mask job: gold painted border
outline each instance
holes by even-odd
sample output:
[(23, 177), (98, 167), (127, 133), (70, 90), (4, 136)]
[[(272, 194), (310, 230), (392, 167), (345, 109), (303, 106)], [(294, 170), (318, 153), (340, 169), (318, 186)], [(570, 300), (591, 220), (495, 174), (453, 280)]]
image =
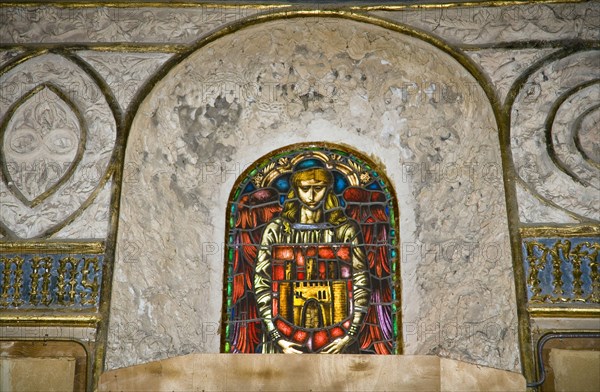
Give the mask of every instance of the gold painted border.
[(540, 237), (544, 238), (561, 237), (595, 237), (600, 236), (600, 225), (558, 225), (554, 226), (522, 225), (519, 230), (523, 238), (535, 238)]
[(535, 305), (529, 305), (529, 312), (532, 317), (548, 318), (551, 317), (578, 318), (600, 318), (600, 306), (590, 307), (558, 307)]
[(116, 41), (112, 43), (75, 43), (71, 42), (49, 43), (35, 43), (29, 44), (25, 43), (11, 44), (0, 43), (0, 50), (9, 51), (16, 51), (29, 52), (33, 51), (37, 52), (46, 51), (46, 52), (60, 50), (69, 52), (90, 51), (139, 53), (181, 53), (186, 52), (189, 48), (189, 44), (143, 44), (145, 43), (132, 44)]
[[(94, 2), (69, 2), (71, 3), (52, 1), (46, 2), (34, 1), (12, 2), (0, 3), (0, 7), (34, 7), (49, 6), (59, 8), (93, 8), (100, 7), (123, 8), (221, 8), (229, 9), (238, 8), (269, 10), (302, 6), (306, 8), (307, 4), (299, 3), (249, 3), (241, 1), (234, 3), (230, 2), (218, 3), (199, 1), (195, 2), (191, 1), (150, 2), (136, 1), (129, 2), (116, 0), (104, 2), (98, 0)], [(326, 4), (313, 4), (320, 8), (342, 8), (363, 11), (394, 11), (410, 9), (441, 9), (465, 7), (502, 7), (523, 5), (584, 3), (590, 0), (484, 0), (478, 1), (474, 0), (466, 2), (451, 2), (445, 3), (433, 2), (414, 4), (398, 1), (399, 4), (382, 5), (366, 4), (356, 4), (351, 6), (338, 3)], [(370, 3), (378, 3), (374, 1)]]
[(91, 254), (104, 255), (106, 247), (104, 241), (75, 241), (71, 240), (46, 242), (47, 241), (27, 241), (16, 241), (6, 242), (0, 241), (0, 254), (21, 253), (25, 254), (30, 253), (59, 254)]
[[(397, 334), (396, 339), (396, 356), (404, 353), (402, 314), (402, 301), (401, 266), (402, 262), (401, 257), (400, 217), (398, 200), (393, 183), (389, 178), (384, 164), (376, 161), (360, 151), (345, 144), (319, 141), (290, 144), (274, 150), (253, 161), (237, 178), (232, 187), (227, 200), (225, 223), (224, 244), (230, 245), (229, 236), (230, 232), (229, 223), (231, 216), (231, 210), (230, 206), (236, 192), (240, 186), (257, 167), (278, 155), (306, 149), (322, 149), (343, 151), (361, 160), (373, 170), (379, 174), (379, 178), (387, 186), (391, 199), (390, 199), (395, 217), (395, 225), (391, 228), (397, 232), (397, 243), (392, 249), (396, 250), (397, 257), (391, 261), (396, 264), (395, 276), (391, 274), (395, 297)], [(227, 301), (228, 271), (229, 267), (228, 252), (224, 252), (223, 264), (222, 299), (220, 327), (220, 352), (224, 354), (225, 340), (225, 334), (223, 330), (228, 321)]]
[(87, 314), (77, 315), (72, 313), (54, 314), (30, 314), (34, 312), (30, 312), (26, 313), (22, 311), (18, 312), (12, 311), (5, 311), (0, 317), (0, 326), (7, 326), (66, 326), (89, 327), (96, 327), (98, 323), (103, 319), (99, 314)]

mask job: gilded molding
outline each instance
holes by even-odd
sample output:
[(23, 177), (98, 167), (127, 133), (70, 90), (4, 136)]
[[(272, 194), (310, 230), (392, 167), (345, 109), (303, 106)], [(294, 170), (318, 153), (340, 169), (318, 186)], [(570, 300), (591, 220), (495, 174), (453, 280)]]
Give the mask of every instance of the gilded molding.
[(25, 312), (14, 313), (10, 312), (4, 312), (0, 317), (0, 325), (39, 326), (66, 326), (89, 327), (96, 327), (98, 323), (103, 319), (99, 314), (90, 314), (80, 315), (63, 313), (65, 314), (56, 314), (55, 311), (52, 315), (44, 314), (29, 314)]
[[(92, 2), (73, 2), (69, 3), (55, 2), (25, 1), (21, 3), (12, 2), (1, 3), (0, 7), (31, 7), (50, 6), (60, 8), (91, 8), (100, 7), (123, 8), (220, 8), (228, 9), (239, 8), (266, 10), (289, 8), (297, 6), (306, 6), (306, 4), (287, 3), (247, 3), (242, 1), (234, 3), (220, 3), (184, 1), (162, 2), (119, 1), (107, 2), (98, 1)], [(488, 0), (480, 1), (458, 2), (439, 3), (435, 2), (416, 4), (370, 5), (361, 5), (345, 6), (341, 4), (317, 4), (321, 8), (344, 8), (365, 11), (396, 11), (410, 9), (440, 9), (466, 7), (501, 7), (537, 4), (556, 4), (583, 3), (589, 0), (502, 0), (498, 1)]]
[(600, 306), (590, 307), (570, 307), (548, 306), (530, 305), (528, 308), (531, 317), (540, 317), (545, 318), (554, 317), (577, 318), (600, 318)]
[(245, 3), (241, 2), (237, 3), (230, 3), (190, 2), (181, 1), (157, 2), (124, 1), (106, 2), (99, 1), (91, 2), (51, 2), (25, 1), (23, 2), (14, 2), (0, 3), (0, 8), (5, 7), (37, 7), (48, 6), (60, 8), (94, 8), (99, 7), (122, 8), (209, 8), (238, 9), (240, 8), (249, 9), (270, 10), (278, 8), (288, 8), (292, 6), (291, 4), (267, 4)]
[(106, 247), (104, 241), (94, 241), (90, 242), (84, 241), (12, 241), (8, 242), (0, 241), (0, 254), (27, 253), (61, 254), (71, 254), (75, 253), (80, 254), (104, 254)]
[(43, 51), (46, 53), (60, 48), (60, 50), (72, 52), (88, 50), (107, 52), (147, 53), (185, 53), (188, 49), (190, 45), (180, 44), (142, 44), (144, 43), (132, 44), (117, 43), (111, 44), (92, 44), (88, 43), (82, 44), (62, 44), (50, 43), (16, 44), (18, 45), (0, 43), (0, 50), (14, 50), (42, 52)]
[(600, 225), (568, 225), (546, 226), (530, 226), (522, 225), (519, 230), (523, 238), (541, 237), (545, 237), (549, 238), (554, 237), (573, 237), (596, 236), (600, 236)]
[(600, 164), (592, 160), (588, 154), (583, 147), (580, 141), (578, 136), (580, 133), (582, 123), (586, 116), (596, 110), (600, 108), (600, 104), (598, 104), (593, 106), (588, 109), (582, 114), (576, 120), (573, 125), (574, 133), (575, 133), (573, 137), (575, 146), (578, 151), (585, 160), (587, 162), (595, 167), (600, 169)]

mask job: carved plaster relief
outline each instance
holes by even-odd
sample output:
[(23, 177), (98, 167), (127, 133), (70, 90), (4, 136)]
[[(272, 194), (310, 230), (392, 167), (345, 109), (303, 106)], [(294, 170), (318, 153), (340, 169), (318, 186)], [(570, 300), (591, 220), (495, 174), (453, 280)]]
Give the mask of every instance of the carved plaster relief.
[(551, 223), (555, 222), (570, 223), (579, 223), (582, 221), (571, 214), (561, 209), (551, 206), (521, 183), (520, 182), (516, 184), (516, 191), (519, 208), (519, 217), (521, 222), (526, 224), (531, 223)]
[(5, 51), (0, 51), (0, 66), (2, 66), (9, 61), (19, 56), (22, 52), (17, 50), (3, 50)]
[[(67, 97), (63, 95), (49, 83), (48, 85), (42, 85), (28, 93), (26, 97), (13, 107), (12, 113), (4, 131), (4, 138), (1, 151), (6, 163), (6, 180), (10, 184), (15, 195), (27, 206), (38, 204), (42, 196), (63, 181), (73, 165), (77, 164), (80, 159), (86, 137), (85, 130), (74, 105), (66, 101)], [(44, 156), (43, 160), (36, 162), (31, 158), (37, 156)]]
[(257, 9), (240, 6), (218, 8), (201, 6), (189, 8), (147, 7), (102, 7), (68, 8), (48, 6), (36, 6), (34, 7), (4, 7), (0, 9), (0, 15), (4, 23), (0, 27), (0, 41), (6, 43), (22, 43), (41, 42), (45, 43), (62, 42), (123, 42), (154, 43), (158, 42), (181, 43), (191, 43), (201, 35), (233, 21), (257, 13)]
[(468, 51), (467, 53), (485, 72), (489, 76), (498, 95), (500, 102), (504, 102), (507, 94), (515, 80), (533, 64), (540, 59), (545, 57), (557, 49), (523, 49), (519, 50), (509, 49), (484, 49), (480, 50)]
[[(91, 205), (86, 208), (83, 212), (70, 223), (56, 233), (51, 236), (51, 238), (62, 239), (76, 238), (77, 239), (98, 239), (105, 240), (108, 234), (112, 181), (112, 178), (104, 184), (103, 188), (98, 194)], [(90, 173), (90, 175), (98, 175), (98, 179), (100, 173)]]
[(0, 192), (3, 196), (1, 211), (1, 222), (4, 229), (13, 236), (24, 238), (38, 237), (53, 230), (58, 230), (62, 222), (73, 216), (80, 207), (94, 198), (98, 187), (103, 183), (116, 138), (116, 125), (110, 108), (102, 92), (93, 80), (75, 62), (57, 54), (44, 54), (26, 60), (4, 71), (0, 78), (4, 93), (0, 98), (0, 116), (2, 120), (2, 180), (0, 184)]
[[(5, 43), (24, 44), (35, 42), (49, 43), (64, 42), (87, 42), (92, 43), (121, 42), (181, 44), (194, 42), (200, 36), (211, 32), (233, 22), (264, 12), (284, 10), (291, 7), (283, 5), (258, 8), (236, 5), (228, 7), (217, 8), (200, 5), (196, 7), (143, 7), (137, 8), (121, 7), (68, 8), (48, 6), (16, 7), (0, 7), (0, 17), (4, 22), (0, 29), (0, 41)], [(397, 11), (369, 10), (370, 14), (392, 20), (437, 35), (454, 44), (483, 45), (535, 39), (542, 41), (573, 39), (593, 40), (598, 38), (600, 5), (594, 1), (570, 4), (528, 4), (498, 7), (492, 7), (408, 8)]]
[(166, 61), (172, 56), (171, 54), (157, 53), (121, 53), (90, 51), (77, 52), (87, 62), (102, 76), (110, 87), (113, 94), (123, 110), (127, 109), (132, 99), (135, 95), (142, 84)]
[[(597, 66), (598, 51), (585, 51), (568, 55), (555, 60), (551, 59), (530, 75), (520, 89), (512, 105), (511, 118), (511, 145), (515, 169), (518, 176), (530, 189), (547, 202), (584, 220), (600, 220), (600, 205), (597, 200), (600, 189), (600, 169), (597, 162), (588, 154), (594, 147), (594, 143), (585, 143), (600, 100), (600, 71)], [(586, 145), (583, 149), (582, 139)]]
[(547, 41), (573, 39), (596, 40), (598, 36), (600, 9), (600, 4), (593, 1), (573, 4), (529, 4), (498, 7), (460, 7), (429, 9), (420, 9), (416, 11), (406, 11), (398, 12), (380, 11), (372, 12), (376, 15), (413, 26), (432, 33), (453, 44), (472, 45), (476, 46), (494, 43), (505, 43), (534, 40), (539, 41)]

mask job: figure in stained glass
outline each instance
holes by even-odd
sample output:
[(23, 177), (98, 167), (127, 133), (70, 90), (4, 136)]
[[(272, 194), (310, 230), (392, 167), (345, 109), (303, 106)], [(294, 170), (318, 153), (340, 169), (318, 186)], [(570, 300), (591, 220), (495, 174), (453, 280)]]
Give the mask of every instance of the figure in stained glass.
[(260, 165), (239, 186), (232, 201), (229, 243), (230, 274), (228, 289), (225, 351), (252, 353), (371, 353), (388, 354), (396, 352), (395, 309), (395, 294), (393, 288), (393, 264), (396, 241), (391, 223), (394, 218), (391, 197), (379, 175), (358, 159), (329, 150), (306, 149), (291, 152)]

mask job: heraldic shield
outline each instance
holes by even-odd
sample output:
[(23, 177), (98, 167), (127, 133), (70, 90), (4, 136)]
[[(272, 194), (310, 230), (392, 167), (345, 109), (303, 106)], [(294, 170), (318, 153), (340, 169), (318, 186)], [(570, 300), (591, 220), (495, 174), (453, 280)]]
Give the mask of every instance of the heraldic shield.
[(358, 154), (326, 145), (297, 145), (266, 158), (253, 167), (239, 180), (230, 200), (225, 302), (223, 351), (237, 353), (359, 353), (390, 354), (399, 353), (397, 311), (399, 300), (396, 291), (399, 274), (397, 267), (396, 202), (387, 180)]

